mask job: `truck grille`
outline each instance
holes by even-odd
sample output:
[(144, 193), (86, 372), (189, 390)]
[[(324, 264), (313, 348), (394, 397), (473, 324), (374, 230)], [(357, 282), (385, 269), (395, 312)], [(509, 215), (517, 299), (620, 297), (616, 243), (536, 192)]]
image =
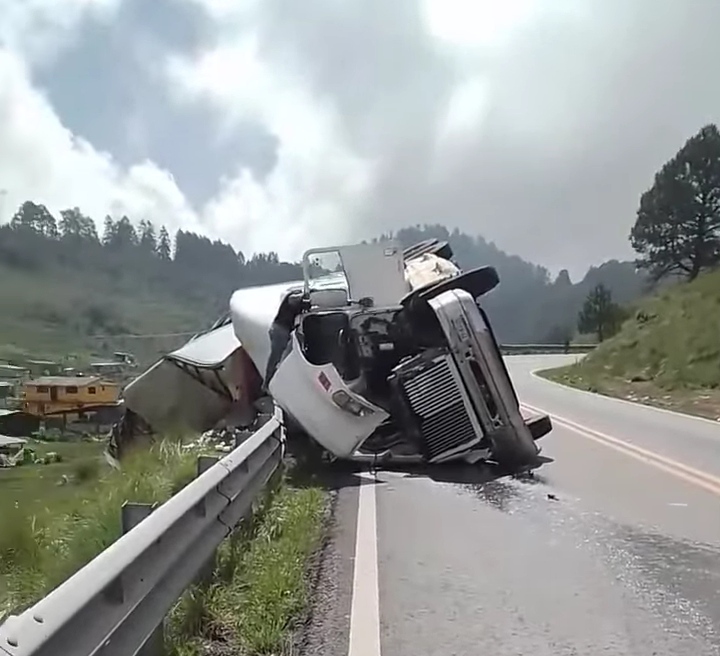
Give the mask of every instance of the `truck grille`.
[(479, 441), (468, 414), (463, 395), (451, 371), (452, 362), (447, 354), (435, 358), (419, 371), (400, 374), (400, 383), (417, 422), (417, 427), (425, 442), (428, 459), (432, 461), (457, 449), (466, 448)]

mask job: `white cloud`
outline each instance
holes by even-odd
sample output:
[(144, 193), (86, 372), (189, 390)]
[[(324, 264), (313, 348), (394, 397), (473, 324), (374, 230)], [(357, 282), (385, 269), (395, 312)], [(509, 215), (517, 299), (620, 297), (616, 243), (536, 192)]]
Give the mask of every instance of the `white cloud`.
[(31, 67), (52, 56), (72, 38), (74, 29), (86, 14), (104, 12), (109, 19), (120, 0), (10, 0), (0, 0), (0, 13), (3, 17), (0, 28), (0, 189), (0, 222), (6, 222), (22, 202), (29, 199), (46, 204), (55, 214), (66, 207), (77, 206), (94, 218), (100, 228), (105, 214), (148, 218), (173, 230), (181, 227), (200, 230), (200, 222), (170, 174), (148, 161), (138, 163), (126, 169), (118, 165), (109, 153), (99, 152), (88, 142), (65, 129), (47, 98), (31, 84)]
[(7, 50), (0, 50), (0, 181), (5, 192), (1, 219), (6, 222), (14, 210), (24, 200), (31, 199), (45, 204), (54, 212), (69, 206), (79, 206), (100, 224), (106, 213), (117, 215), (124, 213), (137, 217), (146, 216), (168, 224), (169, 228), (198, 226), (197, 220), (171, 176), (150, 162), (142, 162), (126, 170), (116, 164), (110, 155), (95, 150), (90, 143), (74, 135), (63, 126), (45, 97), (30, 84), (27, 66), (17, 55)]
[[(148, 160), (124, 169), (108, 154), (65, 128), (47, 98), (31, 82), (31, 67), (54, 56), (70, 39), (86, 12), (105, 11), (108, 18), (121, 0), (30, 0), (22, 12), (13, 0), (0, 0), (0, 8), (13, 7), (0, 35), (0, 193), (0, 221), (5, 222), (25, 199), (43, 203), (54, 213), (77, 204), (101, 226), (105, 214), (150, 219), (173, 230), (183, 228), (225, 239), (247, 252), (274, 250), (284, 257), (296, 257), (305, 246), (344, 238), (344, 215), (363, 194), (369, 182), (370, 166), (351, 154), (337, 138), (336, 120), (331, 110), (316, 105), (303, 91), (299, 81), (280, 78), (259, 61), (251, 39), (207, 53), (195, 62), (173, 59), (168, 62), (168, 79), (180, 101), (193, 102), (201, 96), (224, 108), (225, 123), (218, 130), (232, 130), (242, 118), (254, 117), (263, 121), (280, 140), (279, 164), (262, 185), (246, 170), (237, 171), (233, 178), (222, 181), (220, 192), (198, 212), (194, 211), (170, 174)], [(217, 2), (213, 9), (223, 12), (222, 2)]]
[(238, 121), (250, 118), (260, 120), (280, 141), (277, 165), (261, 185), (248, 170), (239, 171), (235, 178), (225, 181), (220, 192), (203, 210), (203, 223), (222, 238), (236, 244), (249, 252), (274, 250), (283, 258), (297, 258), (306, 247), (332, 244), (351, 238), (348, 218), (364, 196), (372, 180), (372, 165), (352, 153), (343, 139), (336, 115), (330, 105), (321, 105), (304, 90), (302, 81), (268, 67), (260, 60), (253, 36), (248, 36), (237, 42), (229, 43), (206, 53), (196, 60), (172, 59), (168, 66), (168, 77), (179, 98), (191, 102), (199, 98), (208, 100), (224, 111), (225, 123), (220, 129), (232, 130)]
[(424, 0), (423, 5), (425, 17), (429, 30), (436, 38), (458, 46), (473, 48), (477, 47), (500, 46), (509, 38), (527, 21), (537, 13), (540, 4), (539, 0), (507, 0), (500, 2), (493, 0)]
[[(165, 64), (167, 83), (178, 102), (211, 102), (225, 119), (218, 127), (219, 135), (231, 133), (241, 121), (251, 118), (263, 124), (279, 141), (277, 165), (261, 183), (247, 170), (239, 170), (221, 182), (219, 192), (203, 208), (193, 209), (171, 175), (149, 160), (125, 167), (64, 127), (48, 100), (31, 83), (31, 70), (52, 60), (76, 35), (77, 29), (88, 15), (110, 21), (122, 0), (0, 0), (0, 190), (0, 220), (6, 221), (21, 202), (29, 198), (45, 204), (54, 212), (76, 204), (100, 224), (106, 214), (148, 218), (171, 229), (193, 229), (228, 241), (245, 252), (276, 250), (282, 258), (296, 258), (306, 248), (373, 236), (379, 223), (357, 220), (367, 211), (368, 199), (385, 185), (388, 166), (413, 166), (414, 162), (373, 161), (367, 153), (378, 153), (378, 143), (416, 138), (416, 124), (391, 97), (382, 111), (395, 129), (379, 126), (371, 115), (363, 129), (370, 145), (360, 155), (357, 141), (351, 142), (334, 97), (316, 96), (301, 62), (286, 58), (272, 67), (260, 54), (254, 35), (262, 8), (256, 2), (238, 3), (225, 0), (185, 0), (201, 4), (215, 20), (218, 46), (191, 59), (171, 58)], [(457, 57), (457, 87), (449, 96), (445, 116), (439, 121), (433, 145), (435, 168), (430, 172), (436, 180), (449, 175), (439, 164), (449, 151), (465, 148), (465, 133), (477, 128), (493, 90), (490, 79), (474, 63), (478, 50), (467, 51), (468, 42), (490, 50), (502, 47), (535, 9), (536, 0), (515, 0), (500, 14), (485, 0), (482, 30), (477, 34), (451, 33), (480, 19), (463, 19), (463, 0), (456, 0), (455, 18), (437, 4), (434, 28), (448, 40), (462, 42)], [(408, 194), (422, 196), (422, 184), (408, 174), (413, 183)]]
[[(192, 59), (172, 59), (168, 64), (168, 81), (180, 102), (208, 101), (220, 109), (225, 121), (220, 129), (231, 131), (240, 120), (251, 118), (259, 121), (278, 137), (281, 144), (275, 169), (261, 185), (246, 170), (224, 183), (220, 192), (202, 211), (203, 224), (227, 240), (249, 250), (276, 250), (282, 257), (295, 258), (306, 248), (375, 236), (379, 227), (396, 228), (413, 220), (406, 212), (396, 218), (364, 221), (373, 194), (383, 194), (389, 169), (412, 168), (418, 163), (394, 157), (374, 162), (361, 148), (378, 153), (391, 143), (398, 154), (415, 141), (425, 138), (416, 120), (397, 100), (392, 89), (384, 106), (371, 108), (383, 114), (380, 123), (370, 114), (363, 129), (368, 144), (350, 142), (336, 105), (338, 98), (314, 95), (305, 62), (295, 57), (292, 47), (271, 61), (262, 57), (252, 29), (263, 23), (259, 17), (266, 8), (254, 2), (238, 3), (225, 0), (186, 0), (203, 6), (216, 21), (219, 38), (216, 46)], [(500, 10), (493, 0), (454, 0), (449, 6), (439, 0), (418, 0), (429, 38), (435, 38), (435, 48), (446, 51), (453, 64), (454, 87), (427, 146), (430, 162), (425, 180), (409, 171), (407, 193), (422, 198), (429, 185), (443, 182), (456, 173), (451, 166), (468, 147), (468, 135), (480, 132), (495, 89), (486, 68), (539, 15), (540, 0), (509, 0)], [(542, 9), (546, 17), (554, 12), (565, 15), (572, 0), (554, 0)], [(327, 37), (332, 37), (333, 6), (327, 6)], [(381, 79), (383, 71), (371, 70), (370, 77)], [(413, 79), (401, 80), (412, 88)]]
[[(4, 221), (21, 201), (32, 197), (55, 210), (76, 204), (100, 221), (106, 212), (199, 231), (227, 240), (247, 253), (272, 249), (284, 257), (297, 257), (304, 248), (366, 237), (416, 221), (444, 220), (494, 239), (502, 247), (545, 264), (582, 267), (596, 257), (615, 254), (627, 243), (626, 232), (639, 189), (664, 151), (696, 124), (697, 110), (679, 103), (705, 93), (703, 112), (712, 119), (716, 102), (705, 80), (687, 82), (687, 91), (668, 95), (665, 80), (687, 81), (696, 61), (713, 61), (699, 54), (672, 58), (673, 74), (656, 83), (651, 75), (623, 77), (629, 55), (637, 50), (635, 26), (646, 27), (639, 2), (632, 11), (617, 1), (610, 10), (597, 0), (547, 0), (508, 0), (502, 8), (490, 0), (420, 0), (382, 5), (387, 14), (358, 3), (320, 2), (298, 8), (287, 0), (178, 0), (202, 5), (214, 20), (215, 47), (188, 57), (152, 62), (166, 72), (167, 85), (179, 103), (212, 103), (223, 118), (217, 135), (229, 136), (248, 118), (258, 121), (279, 138), (277, 165), (262, 182), (240, 168), (220, 183), (219, 193), (202, 208), (192, 208), (170, 174), (148, 160), (126, 168), (64, 128), (47, 99), (31, 84), (30, 70), (48, 61), (73, 38), (84, 17), (90, 14), (110, 20), (122, 0), (0, 0), (0, 187), (7, 190), (0, 216)], [(653, 62), (674, 48), (666, 46), (678, 17), (666, 16), (638, 61)], [(667, 122), (650, 120), (667, 104), (674, 113)], [(633, 91), (641, 81), (653, 94), (651, 103)], [(142, 139), (141, 123), (127, 122), (129, 136)], [(424, 2), (435, 7), (424, 19), (413, 12)], [(606, 186), (602, 187), (608, 168), (619, 172)], [(615, 37), (632, 46), (608, 49)], [(618, 217), (614, 226), (600, 225), (608, 217)], [(616, 163), (630, 161), (626, 175)], [(560, 230), (568, 237), (559, 243), (555, 236)], [(658, 147), (655, 128), (666, 142)], [(565, 226), (577, 226), (571, 238)]]

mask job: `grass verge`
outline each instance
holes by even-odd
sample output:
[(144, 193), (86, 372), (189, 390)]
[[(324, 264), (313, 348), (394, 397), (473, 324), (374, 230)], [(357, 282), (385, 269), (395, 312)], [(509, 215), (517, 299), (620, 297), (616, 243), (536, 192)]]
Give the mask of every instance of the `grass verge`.
[(4, 518), (16, 507), (22, 507), (24, 513), (36, 513), (43, 510), (51, 499), (54, 512), (67, 500), (70, 510), (80, 490), (76, 484), (64, 485), (63, 476), (79, 484), (81, 478), (85, 478), (85, 482), (98, 479), (103, 462), (102, 453), (105, 445), (105, 441), (74, 440), (51, 442), (45, 442), (29, 439), (27, 445), (33, 449), (37, 458), (41, 458), (52, 452), (58, 455), (60, 461), (42, 465), (30, 464), (0, 469), (0, 535), (3, 531)]
[(660, 385), (653, 381), (631, 380), (586, 370), (577, 365), (571, 365), (564, 367), (538, 371), (537, 376), (574, 388), (628, 401), (720, 421), (720, 390), (709, 388), (676, 387), (670, 388)]
[(123, 502), (161, 503), (187, 484), (195, 475), (197, 454), (183, 450), (178, 442), (167, 440), (130, 454), (121, 471), (97, 468), (97, 479), (87, 478), (73, 489), (75, 494), (46, 495), (44, 507), (36, 502), (3, 505), (0, 523), (0, 618), (31, 605), (70, 576), (115, 541), (121, 532), (120, 515)]
[(308, 608), (311, 588), (310, 566), (313, 556), (321, 545), (328, 505), (328, 493), (317, 487), (294, 487), (284, 479), (266, 498), (250, 523), (235, 532), (219, 549), (213, 578), (207, 586), (187, 591), (171, 614), (166, 630), (166, 643), (172, 656), (239, 655), (253, 656), (287, 654), (292, 653), (294, 633)]
[[(166, 653), (175, 656), (288, 654), (292, 651), (294, 633), (309, 605), (311, 561), (321, 545), (325, 519), (329, 507), (327, 493), (318, 486), (294, 487), (287, 478), (278, 480), (258, 502), (254, 513), (219, 548), (211, 580), (188, 590), (173, 609), (166, 624)], [(115, 541), (121, 533), (120, 510), (123, 502), (162, 503), (188, 483), (195, 476), (197, 452), (183, 450), (178, 441), (168, 440), (128, 455), (121, 471), (83, 467), (92, 473), (74, 485), (62, 487), (63, 494), (53, 496), (43, 483), (44, 507), (36, 501), (5, 504), (0, 522), (0, 623), (7, 614), (16, 613), (37, 601)]]
[(656, 406), (715, 419), (720, 417), (720, 272), (716, 271), (701, 276), (691, 282), (674, 285), (643, 301), (633, 316), (626, 321), (618, 335), (601, 344), (577, 364), (537, 373), (542, 377), (577, 388)]

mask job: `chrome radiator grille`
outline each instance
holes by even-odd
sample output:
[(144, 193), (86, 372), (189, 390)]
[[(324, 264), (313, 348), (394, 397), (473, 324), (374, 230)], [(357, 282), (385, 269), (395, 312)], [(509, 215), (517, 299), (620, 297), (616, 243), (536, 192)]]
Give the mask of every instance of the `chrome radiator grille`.
[(465, 401), (465, 396), (459, 388), (451, 369), (454, 365), (449, 355), (435, 356), (431, 362), (425, 362), (424, 366), (398, 374), (399, 382), (418, 424), (417, 428), (425, 442), (428, 460), (434, 460), (462, 448), (466, 448), (479, 441), (469, 416)]

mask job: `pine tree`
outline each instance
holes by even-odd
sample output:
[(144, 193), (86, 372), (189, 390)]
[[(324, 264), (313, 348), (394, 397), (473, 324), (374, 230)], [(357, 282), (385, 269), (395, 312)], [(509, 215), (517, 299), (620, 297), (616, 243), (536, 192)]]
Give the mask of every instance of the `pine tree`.
[(636, 222), (630, 236), (632, 245), (639, 255), (637, 266), (647, 270), (656, 281), (671, 274), (678, 274), (693, 280), (701, 271), (716, 267), (720, 262), (720, 130), (713, 124), (704, 127), (684, 144), (681, 150), (656, 174), (653, 186), (641, 196)]
[(171, 260), (171, 256), (172, 248), (169, 234), (165, 226), (163, 225), (160, 230), (157, 242), (157, 246), (156, 250), (157, 254), (162, 260), (169, 261)]
[(618, 329), (622, 318), (622, 310), (612, 299), (611, 291), (602, 284), (598, 284), (590, 291), (578, 316), (578, 331), (585, 334), (595, 334), (599, 342), (613, 335)]

